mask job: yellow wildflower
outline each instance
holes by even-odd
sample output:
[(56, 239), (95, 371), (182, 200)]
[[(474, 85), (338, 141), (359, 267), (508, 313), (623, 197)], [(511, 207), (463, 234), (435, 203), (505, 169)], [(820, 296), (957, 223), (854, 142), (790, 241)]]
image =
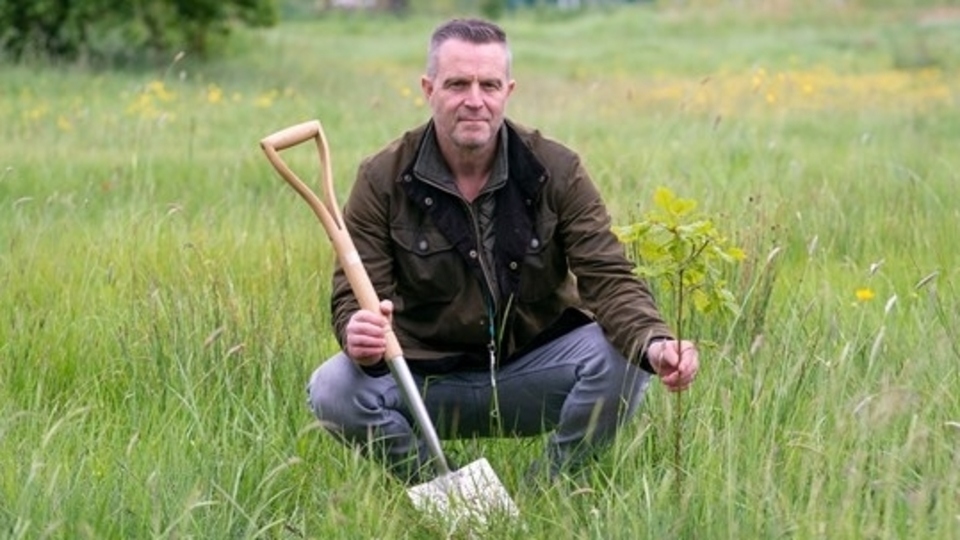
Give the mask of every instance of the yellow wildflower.
[(60, 130), (66, 132), (72, 131), (73, 127), (69, 119), (63, 115), (59, 115), (57, 119), (57, 125)]
[(165, 85), (162, 81), (155, 80), (147, 84), (145, 91), (145, 93), (152, 95), (162, 102), (169, 102), (175, 99), (176, 95), (167, 89)]
[(876, 296), (873, 290), (869, 288), (858, 288), (855, 293), (857, 300), (861, 302), (866, 302), (871, 300)]
[(207, 88), (207, 102), (211, 104), (216, 104), (220, 102), (223, 98), (223, 93), (222, 89), (215, 84), (210, 84)]
[(268, 108), (272, 106), (275, 99), (279, 96), (279, 92), (276, 90), (272, 90), (265, 93), (260, 94), (255, 101), (255, 106), (259, 108)]
[(49, 109), (46, 104), (41, 104), (26, 111), (24, 114), (28, 120), (39, 120), (47, 115)]

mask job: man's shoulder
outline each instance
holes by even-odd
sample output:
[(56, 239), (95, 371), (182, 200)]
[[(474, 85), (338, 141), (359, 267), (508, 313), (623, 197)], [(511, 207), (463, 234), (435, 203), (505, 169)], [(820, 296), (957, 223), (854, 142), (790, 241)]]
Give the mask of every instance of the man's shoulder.
[(412, 161), (415, 156), (421, 140), (429, 124), (422, 124), (405, 132), (384, 146), (379, 150), (363, 159), (360, 166), (362, 171), (368, 174), (383, 174), (388, 173), (399, 174), (404, 167)]
[(537, 158), (547, 169), (568, 168), (571, 164), (579, 162), (580, 158), (578, 153), (565, 144), (544, 134), (538, 129), (522, 124), (511, 119), (506, 122), (520, 140)]

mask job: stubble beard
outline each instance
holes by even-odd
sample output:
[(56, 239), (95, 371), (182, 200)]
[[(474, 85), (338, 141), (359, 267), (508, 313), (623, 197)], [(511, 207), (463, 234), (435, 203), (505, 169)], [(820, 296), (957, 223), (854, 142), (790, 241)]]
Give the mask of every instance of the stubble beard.
[(493, 126), (488, 123), (484, 123), (482, 128), (476, 127), (476, 124), (471, 124), (470, 128), (466, 129), (455, 129), (452, 139), (456, 146), (465, 151), (474, 151), (481, 150), (489, 146), (494, 135), (494, 131)]

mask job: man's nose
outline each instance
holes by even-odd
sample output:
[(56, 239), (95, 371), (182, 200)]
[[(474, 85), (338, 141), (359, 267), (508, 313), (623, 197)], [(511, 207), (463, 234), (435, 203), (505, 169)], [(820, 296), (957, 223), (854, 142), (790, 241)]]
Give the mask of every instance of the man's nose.
[(479, 83), (475, 82), (471, 84), (467, 94), (465, 102), (467, 106), (474, 107), (479, 107), (483, 105), (482, 93), (480, 87)]

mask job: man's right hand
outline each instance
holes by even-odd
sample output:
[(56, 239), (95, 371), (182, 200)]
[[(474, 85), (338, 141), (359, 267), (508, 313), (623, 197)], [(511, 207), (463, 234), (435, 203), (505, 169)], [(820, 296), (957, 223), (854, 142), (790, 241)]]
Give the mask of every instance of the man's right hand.
[(386, 334), (390, 327), (393, 310), (393, 303), (388, 300), (382, 300), (380, 304), (380, 313), (361, 309), (352, 315), (346, 326), (346, 353), (353, 361), (362, 366), (369, 366), (378, 363), (383, 357), (386, 347)]

